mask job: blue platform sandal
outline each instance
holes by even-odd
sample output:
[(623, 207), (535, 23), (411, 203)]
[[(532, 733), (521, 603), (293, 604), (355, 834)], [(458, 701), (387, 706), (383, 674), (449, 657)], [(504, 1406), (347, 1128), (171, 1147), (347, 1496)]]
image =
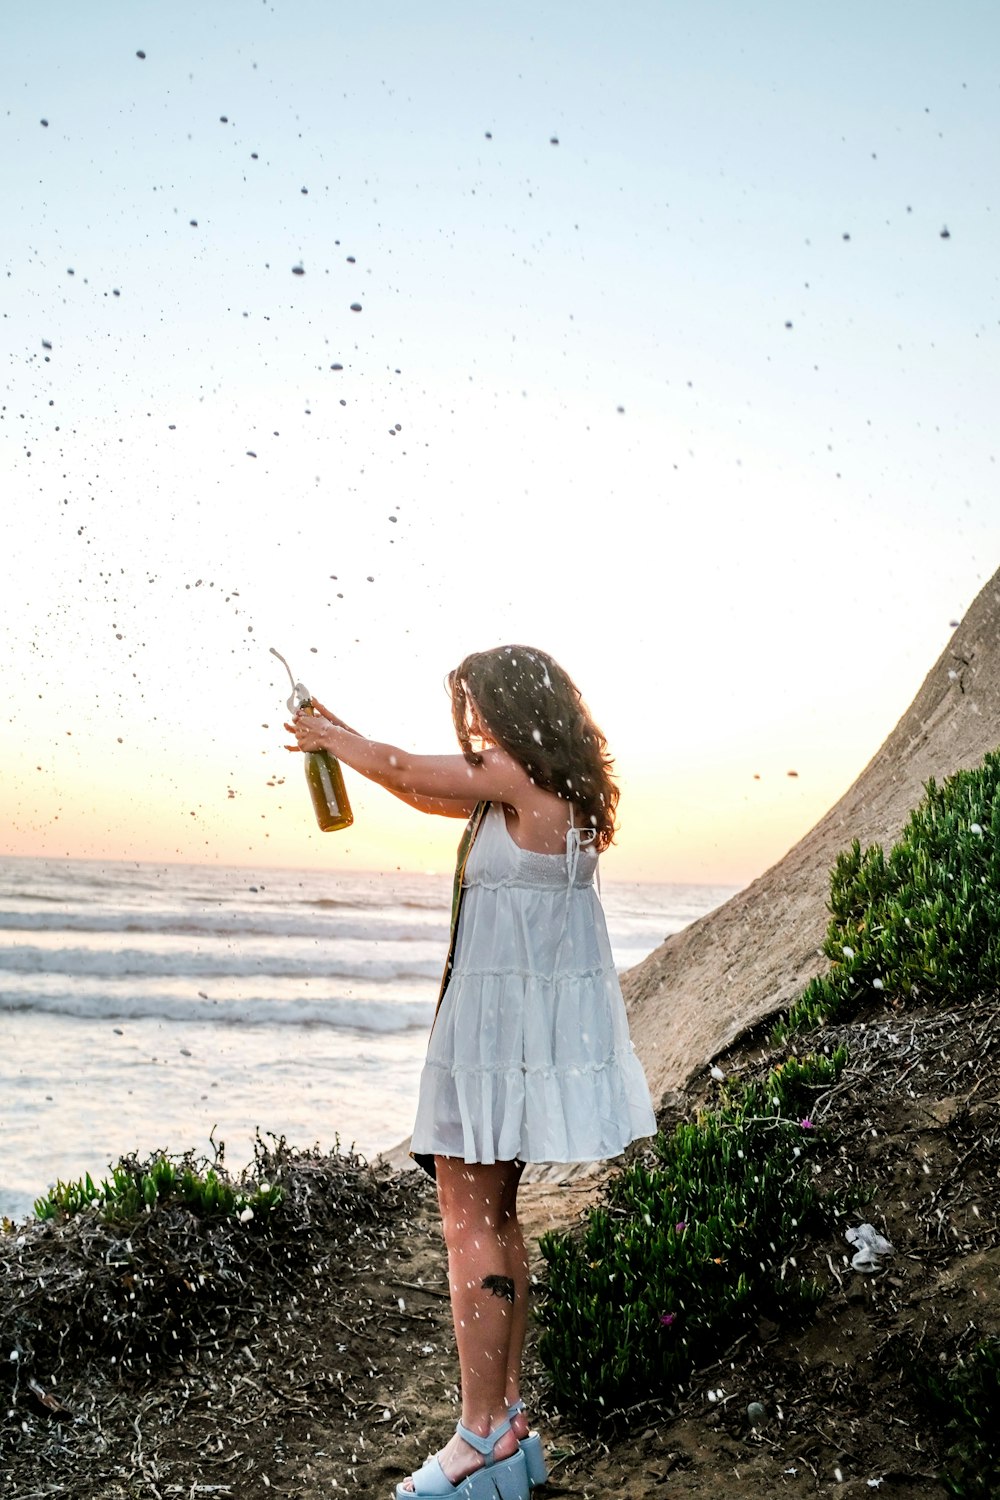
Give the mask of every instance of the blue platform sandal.
[[(529, 1432), (528, 1436), (519, 1440), (519, 1446), (524, 1456), (530, 1488), (546, 1483), (548, 1472), (543, 1453), (540, 1435), (536, 1432)], [(524, 1401), (519, 1399), (508, 1407), (508, 1420), (524, 1411)]]
[(458, 1435), (483, 1456), (485, 1465), (454, 1485), (445, 1477), (438, 1456), (432, 1457), (412, 1475), (413, 1491), (398, 1485), (395, 1492), (396, 1500), (529, 1500), (530, 1486), (525, 1457), (520, 1445), (514, 1454), (505, 1459), (494, 1460), (493, 1451), (496, 1444), (510, 1429), (510, 1415), (486, 1437), (481, 1437), (459, 1422), (456, 1428)]

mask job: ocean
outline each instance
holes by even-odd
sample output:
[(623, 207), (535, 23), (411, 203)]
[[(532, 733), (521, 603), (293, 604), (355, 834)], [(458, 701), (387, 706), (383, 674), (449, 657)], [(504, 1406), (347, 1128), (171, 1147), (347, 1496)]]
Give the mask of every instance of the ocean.
[[(227, 1165), (236, 1170), (250, 1162), (255, 1129), (284, 1136), (295, 1146), (352, 1146), (370, 1158), (409, 1134), (429, 1022), (432, 1018), (448, 936), (451, 877), (410, 874), (332, 874), (326, 871), (21, 858), (0, 859), (0, 1214), (22, 1219), (50, 1184), (89, 1173), (97, 1179), (124, 1153), (192, 1150), (206, 1155), (224, 1141)], [(668, 935), (725, 901), (735, 888), (671, 884), (616, 884), (605, 881), (603, 899), (616, 963), (621, 971), (640, 961)]]

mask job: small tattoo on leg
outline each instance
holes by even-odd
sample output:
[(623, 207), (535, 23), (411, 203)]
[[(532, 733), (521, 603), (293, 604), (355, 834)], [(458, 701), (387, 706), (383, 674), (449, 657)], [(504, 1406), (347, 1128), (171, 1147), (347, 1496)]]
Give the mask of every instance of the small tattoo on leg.
[(512, 1303), (515, 1301), (515, 1285), (514, 1280), (504, 1275), (489, 1274), (481, 1282), (482, 1289), (490, 1291), (494, 1296), (502, 1298)]

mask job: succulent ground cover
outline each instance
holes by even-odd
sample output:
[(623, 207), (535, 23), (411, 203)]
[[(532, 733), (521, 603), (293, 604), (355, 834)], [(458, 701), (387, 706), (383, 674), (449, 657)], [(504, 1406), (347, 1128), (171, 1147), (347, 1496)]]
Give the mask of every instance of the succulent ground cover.
[(604, 1202), (591, 1211), (583, 1236), (565, 1232), (545, 1235), (541, 1247), (547, 1270), (540, 1353), (559, 1402), (591, 1423), (651, 1392), (669, 1397), (710, 1349), (733, 1342), (763, 1316), (807, 1316), (822, 1297), (822, 1285), (799, 1269), (798, 1256), (811, 1235), (847, 1209), (847, 1197), (833, 1189), (821, 1194), (814, 1185), (821, 1134), (813, 1117), (840, 1076), (848, 1055), (842, 1046), (831, 1053), (781, 1059), (759, 1079), (724, 1081), (717, 1104), (678, 1124), (610, 1180)]
[(829, 906), (831, 917), (823, 947), (831, 969), (813, 979), (776, 1032), (778, 1039), (836, 1018), (847, 1018), (873, 998), (897, 1009), (930, 1002), (949, 1008), (1000, 991), (1000, 752), (990, 752), (978, 767), (960, 772), (938, 784), (931, 779), (895, 845), (887, 854), (878, 843), (863, 849), (857, 840), (837, 860), (831, 876)]

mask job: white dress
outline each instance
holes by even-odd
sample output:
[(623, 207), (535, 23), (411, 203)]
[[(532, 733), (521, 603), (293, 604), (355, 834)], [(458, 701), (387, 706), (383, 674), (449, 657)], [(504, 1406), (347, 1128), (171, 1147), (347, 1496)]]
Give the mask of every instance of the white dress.
[(470, 1162), (599, 1160), (619, 1154), (634, 1139), (654, 1134), (656, 1126), (644, 1073), (632, 1045), (603, 912), (594, 884), (598, 857), (579, 828), (568, 829), (566, 854), (544, 854), (521, 849), (510, 836), (501, 804), (492, 804), (482, 820), (466, 865), (452, 970), (429, 1041), (411, 1147), (414, 1155), (448, 1155)]

